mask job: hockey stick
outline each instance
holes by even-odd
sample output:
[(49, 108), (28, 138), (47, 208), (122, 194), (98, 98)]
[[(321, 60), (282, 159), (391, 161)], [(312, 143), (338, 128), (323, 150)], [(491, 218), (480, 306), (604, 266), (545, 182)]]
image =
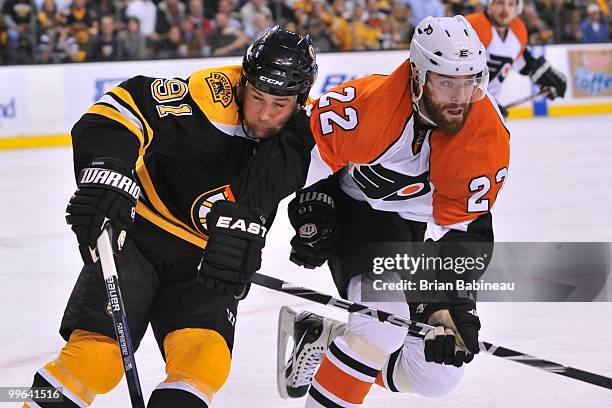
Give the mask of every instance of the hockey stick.
[(506, 110), (532, 100), (542, 96), (547, 96), (550, 92), (549, 88), (544, 90), (542, 90), (535, 94), (526, 96), (512, 102), (502, 107)]
[(112, 317), (117, 341), (118, 341), (131, 402), (133, 408), (145, 408), (145, 406), (135, 361), (131, 338), (129, 332), (125, 310), (120, 289), (113, 251), (110, 240), (112, 233), (112, 226), (107, 222), (104, 227), (102, 233), (97, 241), (97, 249), (99, 256), (106, 288), (112, 313)]
[[(251, 278), (251, 282), (269, 289), (285, 293), (315, 302), (344, 310), (350, 313), (355, 313), (383, 322), (392, 324), (396, 326), (407, 328), (410, 335), (423, 338), (428, 331), (435, 327), (429, 325), (410, 320), (406, 318), (368, 307), (364, 305), (346, 300), (337, 298), (327, 294), (303, 287), (300, 287), (273, 277), (256, 273)], [(612, 389), (612, 378), (581, 370), (550, 361), (542, 359), (520, 352), (486, 342), (479, 341), (480, 350), (491, 355), (524, 364), (543, 370), (609, 389)]]

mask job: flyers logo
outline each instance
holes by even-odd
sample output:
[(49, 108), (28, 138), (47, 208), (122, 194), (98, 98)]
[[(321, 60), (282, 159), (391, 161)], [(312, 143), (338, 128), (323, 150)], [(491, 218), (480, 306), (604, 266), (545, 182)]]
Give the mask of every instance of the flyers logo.
[(233, 92), (232, 85), (228, 77), (224, 73), (220, 72), (212, 72), (205, 80), (210, 90), (212, 96), (215, 103), (220, 103), (223, 107), (227, 108), (232, 102), (233, 98)]
[(225, 185), (204, 193), (197, 198), (192, 205), (191, 212), (192, 223), (198, 231), (207, 234), (206, 218), (214, 202), (221, 200), (233, 200), (233, 198), (229, 185)]
[(489, 77), (491, 81), (499, 75), (500, 82), (504, 82), (503, 81), (508, 73), (513, 62), (512, 58), (501, 56), (491, 54), (488, 59), (487, 64), (489, 71)]
[(386, 201), (399, 201), (406, 200), (422, 196), (430, 192), (431, 188), (429, 182), (429, 171), (417, 176), (411, 176), (388, 169), (379, 164), (372, 166), (358, 166), (353, 169), (351, 173), (352, 178), (368, 198)]

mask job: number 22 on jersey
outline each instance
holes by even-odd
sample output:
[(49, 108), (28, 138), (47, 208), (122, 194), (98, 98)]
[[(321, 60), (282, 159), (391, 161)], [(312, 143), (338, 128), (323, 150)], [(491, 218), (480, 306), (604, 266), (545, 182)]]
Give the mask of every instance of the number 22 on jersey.
[[(340, 114), (332, 110), (320, 113), (319, 117), (321, 128), (321, 134), (324, 135), (330, 134), (334, 132), (334, 125), (338, 126), (342, 129), (347, 131), (355, 129), (358, 124), (358, 114), (356, 109), (350, 106), (346, 106), (343, 110), (343, 114)], [(320, 97), (318, 103), (318, 108), (325, 108), (331, 105), (330, 99), (336, 100), (344, 103), (353, 101), (356, 95), (356, 91), (354, 87), (344, 87), (341, 92), (330, 91)], [(308, 107), (308, 115), (309, 113), (313, 106)]]
[[(468, 198), (468, 212), (486, 212), (490, 210), (490, 200), (483, 197), (488, 193), (492, 185), (492, 180), (486, 176), (482, 176), (472, 179), (469, 185), (469, 190), (474, 193)], [(508, 168), (504, 167), (496, 172), (494, 183), (497, 184), (501, 184), (495, 197), (495, 199), (503, 187), (503, 186), (508, 174)]]

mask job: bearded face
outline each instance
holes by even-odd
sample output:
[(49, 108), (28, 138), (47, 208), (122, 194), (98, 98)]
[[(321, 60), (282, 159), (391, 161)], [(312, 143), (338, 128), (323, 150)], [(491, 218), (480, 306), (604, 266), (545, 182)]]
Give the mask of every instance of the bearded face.
[(469, 112), (471, 103), (476, 92), (478, 91), (479, 83), (475, 75), (454, 76), (450, 76), (434, 73), (428, 73), (424, 86), (421, 106), (426, 117), (436, 124), (438, 129), (448, 134), (455, 134), (462, 128)]

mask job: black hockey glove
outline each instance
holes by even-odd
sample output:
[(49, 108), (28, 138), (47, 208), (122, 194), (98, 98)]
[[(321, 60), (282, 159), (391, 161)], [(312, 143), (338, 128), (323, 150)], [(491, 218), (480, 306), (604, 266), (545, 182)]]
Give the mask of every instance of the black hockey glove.
[(291, 240), (292, 247), (289, 260), (300, 266), (311, 269), (321, 266), (332, 255), (335, 245), (335, 240), (336, 218), (333, 198), (325, 193), (313, 191), (300, 191), (288, 206), (289, 219), (297, 234)]
[(268, 230), (264, 225), (263, 217), (251, 209), (235, 202), (223, 200), (215, 202), (207, 218), (207, 225), (209, 236), (199, 268), (201, 280), (207, 287), (219, 293), (233, 296), (237, 299), (245, 298), (250, 287), (249, 278), (261, 267), (262, 251), (265, 244), (265, 236)]
[(549, 91), (547, 96), (551, 101), (558, 97), (564, 98), (567, 86), (567, 80), (564, 74), (554, 68), (541, 56), (536, 59), (526, 50), (523, 55), (525, 60), (525, 67), (519, 72), (524, 75), (528, 75), (533, 82), (539, 86), (541, 91)]
[(449, 303), (421, 303), (411, 304), (411, 318), (435, 326), (435, 330), (428, 332), (425, 338), (425, 358), (427, 362), (432, 362), (460, 367), (465, 363), (469, 363), (479, 351), (478, 333), (481, 327), (474, 300), (467, 298), (458, 298)]
[(140, 188), (132, 177), (128, 168), (122, 161), (111, 158), (97, 158), (81, 171), (77, 183), (77, 190), (71, 198), (66, 210), (66, 220), (77, 237), (81, 257), (86, 264), (92, 264), (98, 259), (95, 251), (97, 238), (100, 236), (103, 223), (107, 219), (111, 221), (113, 234), (111, 242), (115, 251), (121, 251), (126, 234), (126, 230), (133, 224), (135, 216), (135, 208), (140, 192)]

